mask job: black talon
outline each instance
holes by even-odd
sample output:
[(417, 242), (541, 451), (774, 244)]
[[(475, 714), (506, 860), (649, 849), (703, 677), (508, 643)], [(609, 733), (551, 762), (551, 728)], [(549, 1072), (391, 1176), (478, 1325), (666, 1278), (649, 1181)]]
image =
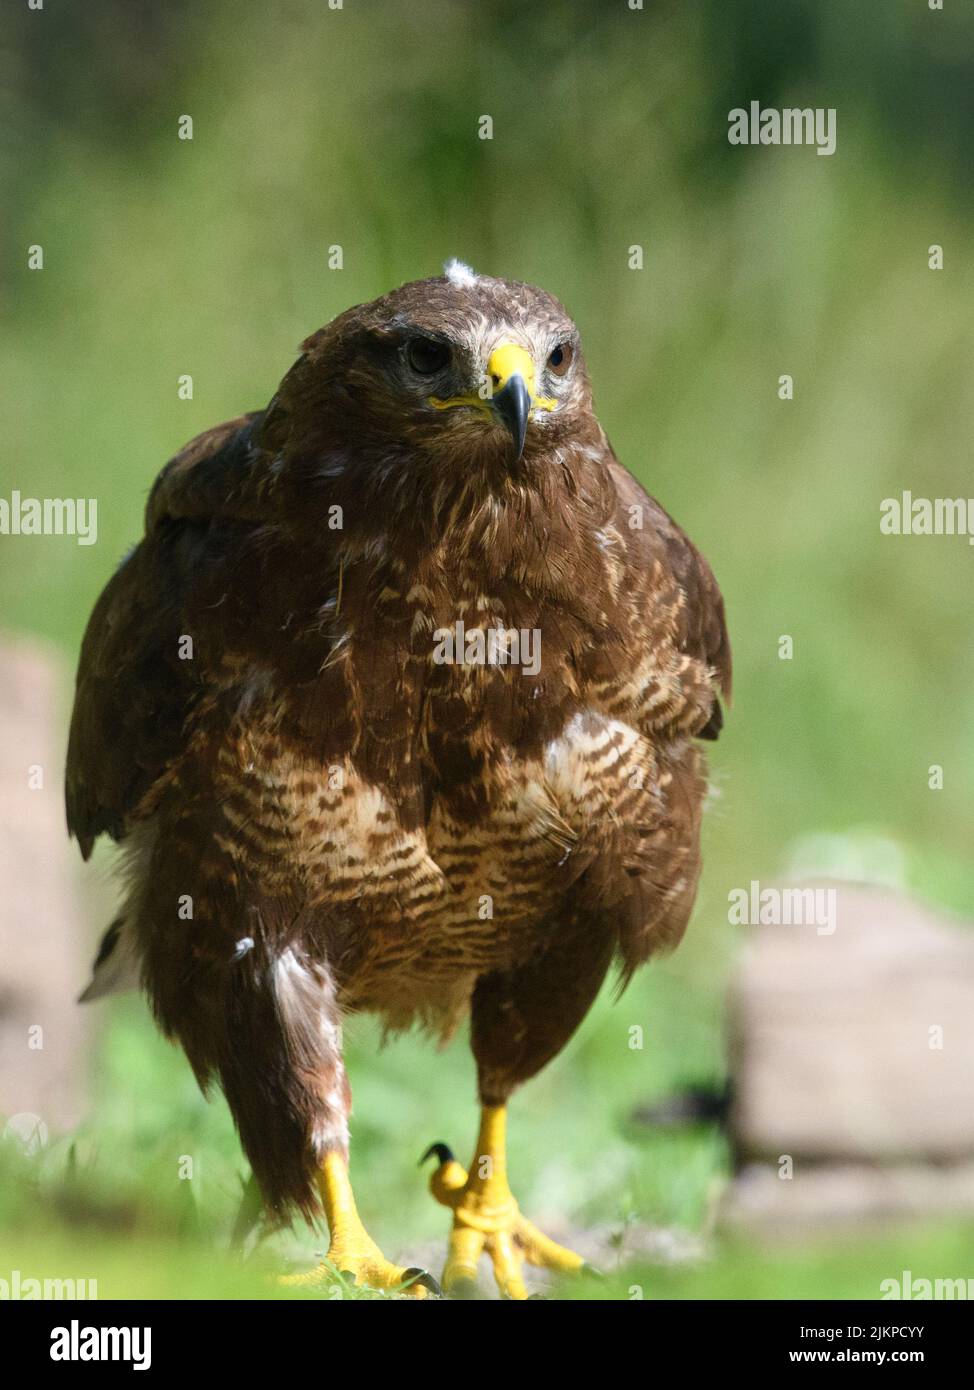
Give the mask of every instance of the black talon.
[(435, 1297), (442, 1297), (442, 1290), (436, 1279), (426, 1271), (418, 1267), (409, 1267), (404, 1272), (403, 1278), (404, 1288), (415, 1284), (423, 1287)]
[(454, 1160), (454, 1155), (449, 1146), (443, 1143), (433, 1143), (425, 1152), (419, 1161), (418, 1166), (422, 1166), (431, 1156), (435, 1155), (441, 1165)]

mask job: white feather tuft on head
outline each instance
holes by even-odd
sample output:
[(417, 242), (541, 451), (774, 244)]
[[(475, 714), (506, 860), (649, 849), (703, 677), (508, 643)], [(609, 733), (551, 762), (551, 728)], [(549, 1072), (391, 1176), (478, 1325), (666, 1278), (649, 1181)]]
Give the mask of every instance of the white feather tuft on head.
[(475, 272), (468, 265), (456, 258), (452, 258), (444, 264), (444, 274), (451, 283), (458, 286), (469, 287), (474, 285), (478, 278)]

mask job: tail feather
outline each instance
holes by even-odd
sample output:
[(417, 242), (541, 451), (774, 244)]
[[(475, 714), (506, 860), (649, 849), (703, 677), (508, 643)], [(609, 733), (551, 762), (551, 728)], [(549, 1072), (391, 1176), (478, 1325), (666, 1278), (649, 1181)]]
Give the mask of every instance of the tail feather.
[(140, 987), (140, 962), (133, 934), (129, 926), (129, 919), (123, 915), (113, 920), (103, 936), (92, 967), (92, 979), (80, 995), (78, 1002), (85, 1003), (113, 994), (125, 992)]

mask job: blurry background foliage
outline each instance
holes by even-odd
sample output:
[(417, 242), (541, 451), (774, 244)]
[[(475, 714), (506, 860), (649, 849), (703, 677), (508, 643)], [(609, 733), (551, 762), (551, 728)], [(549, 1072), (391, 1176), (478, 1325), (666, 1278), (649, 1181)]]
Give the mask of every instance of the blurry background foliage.
[[(99, 543), (5, 537), (0, 543), (5, 625), (55, 642), (73, 663), (90, 606), (139, 529), (146, 493), (161, 464), (200, 429), (266, 403), (305, 335), (343, 309), (460, 256), (480, 271), (539, 283), (559, 296), (579, 322), (601, 418), (621, 458), (689, 531), (713, 563), (727, 599), (736, 663), (736, 705), (713, 757), (718, 798), (706, 826), (706, 870), (693, 925), (678, 955), (647, 970), (614, 1008), (607, 994), (564, 1056), (513, 1102), (512, 1166), (526, 1210), (592, 1224), (638, 1220), (698, 1230), (726, 1158), (718, 1133), (645, 1136), (627, 1122), (635, 1104), (722, 1075), (722, 993), (738, 940), (726, 921), (728, 891), (830, 846), (818, 868), (858, 870), (877, 844), (899, 846), (906, 888), (947, 907), (974, 914), (971, 820), (973, 678), (971, 549), (964, 538), (881, 537), (878, 506), (886, 495), (967, 496), (971, 488), (974, 9), (950, 0), (941, 14), (921, 0), (724, 0), (567, 3), (348, 0), (335, 12), (324, 1), (47, 0), (42, 13), (7, 0), (0, 43), (0, 372), (4, 433), (0, 494), (97, 497)], [(185, 1062), (156, 1037), (139, 1001), (107, 1005), (91, 1123), (0, 1187), (0, 1217), (18, 1237), (69, 1249), (75, 1225), (126, 1287), (206, 1290), (206, 1259), (134, 1258), (179, 1231), (224, 1240), (244, 1169), (224, 1105), (200, 1100)], [(351, 1027), (355, 1159), (363, 1211), (387, 1246), (408, 1247), (445, 1229), (412, 1164), (432, 1138), (466, 1151), (474, 1136), (473, 1069), (463, 1044), (437, 1059), (415, 1038), (376, 1053), (370, 1024)], [(730, 147), (726, 113), (750, 102), (837, 108), (838, 149)], [(718, 1265), (677, 1279), (680, 1293), (753, 1288), (755, 1276), (783, 1292), (856, 1291), (856, 1264), (793, 1260), (782, 1273), (729, 1250)], [(176, 1182), (174, 1152), (196, 1155), (197, 1182)], [(25, 269), (31, 243), (44, 245), (44, 272)], [(928, 791), (928, 764), (946, 768), (945, 789)], [(943, 244), (946, 269), (927, 269), (930, 244)], [(777, 398), (780, 374), (794, 375), (795, 400)], [(177, 377), (193, 376), (194, 400), (177, 399)], [(193, 116), (194, 140), (176, 139), (180, 115)], [(476, 138), (480, 115), (493, 116), (494, 140)], [(626, 1046), (632, 1024), (645, 1028), (644, 1051)], [(794, 660), (778, 660), (780, 635), (794, 638)], [(330, 245), (343, 247), (344, 269), (327, 269)], [(644, 270), (628, 269), (633, 244), (643, 247)], [(52, 1226), (38, 1227), (38, 1183)]]

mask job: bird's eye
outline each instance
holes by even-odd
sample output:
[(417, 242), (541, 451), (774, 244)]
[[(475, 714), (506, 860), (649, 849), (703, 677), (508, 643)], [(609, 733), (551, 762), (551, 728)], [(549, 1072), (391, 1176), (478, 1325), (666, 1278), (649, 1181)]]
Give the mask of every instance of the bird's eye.
[(555, 376), (562, 377), (566, 374), (571, 364), (573, 356), (573, 349), (570, 343), (565, 342), (556, 346), (549, 356), (547, 362), (547, 367)]
[(422, 337), (418, 337), (410, 340), (406, 348), (406, 359), (411, 369), (420, 375), (433, 375), (440, 371), (448, 362), (450, 354), (447, 346), (438, 340)]

